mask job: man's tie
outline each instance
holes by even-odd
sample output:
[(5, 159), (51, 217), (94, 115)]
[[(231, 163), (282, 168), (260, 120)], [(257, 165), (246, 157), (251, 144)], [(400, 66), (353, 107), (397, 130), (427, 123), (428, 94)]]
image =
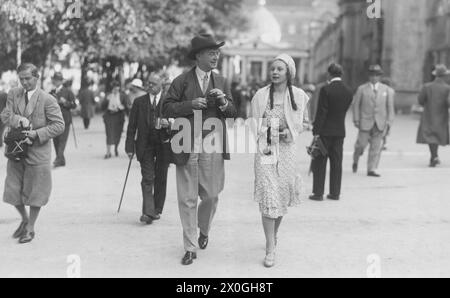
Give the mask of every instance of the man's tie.
[(156, 111), (157, 104), (156, 103), (156, 96), (157, 98), (156, 94), (153, 99), (152, 105), (154, 110)]
[(27, 106), (29, 102), (28, 93), (29, 92), (25, 91), (25, 102), (26, 106)]
[(209, 85), (208, 74), (205, 74), (204, 78), (203, 79), (203, 90), (202, 88), (203, 93), (206, 93), (207, 90)]

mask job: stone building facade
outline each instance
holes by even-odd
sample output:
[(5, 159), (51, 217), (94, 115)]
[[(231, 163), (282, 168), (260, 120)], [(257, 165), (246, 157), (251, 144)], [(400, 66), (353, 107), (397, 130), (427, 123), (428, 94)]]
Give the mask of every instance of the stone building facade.
[(223, 50), (222, 73), (230, 80), (239, 81), (244, 84), (267, 81), (268, 75), (268, 68), (272, 59), (280, 53), (289, 53), (294, 59), (298, 68), (296, 84), (300, 85), (310, 80), (310, 49), (319, 35), (328, 24), (333, 23), (338, 11), (338, 7), (335, 0), (244, 0), (243, 10), (248, 17), (250, 28), (248, 32), (242, 32), (240, 39), (228, 42)]
[[(382, 66), (397, 92), (396, 101), (397, 108), (406, 111), (417, 101), (417, 94), (426, 78), (425, 74), (430, 72), (431, 61), (429, 52), (430, 44), (429, 31), (437, 30), (432, 25), (434, 21), (430, 21), (430, 7), (433, 1), (425, 0), (412, 1), (408, 0), (397, 0), (393, 1), (381, 0), (381, 18), (369, 18), (367, 12), (370, 5), (366, 0), (339, 0), (340, 13), (336, 22), (328, 27), (321, 35), (316, 43), (312, 54), (313, 76), (316, 83), (325, 80), (327, 66), (332, 62), (337, 62), (343, 65), (345, 72), (345, 78), (349, 85), (354, 89), (367, 80), (367, 69), (370, 64), (378, 63)], [(441, 51), (440, 47), (435, 49), (433, 53)], [(434, 57), (435, 61), (439, 60)]]

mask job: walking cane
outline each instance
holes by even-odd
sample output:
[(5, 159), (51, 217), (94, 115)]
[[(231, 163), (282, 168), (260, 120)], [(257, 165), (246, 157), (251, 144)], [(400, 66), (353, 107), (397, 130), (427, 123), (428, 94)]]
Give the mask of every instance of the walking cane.
[(78, 149), (77, 140), (74, 126), (73, 121), (71, 126), (72, 126), (73, 137), (74, 135), (75, 148)]
[(117, 213), (120, 213), (121, 207), (123, 200), (126, 186), (130, 170), (133, 158), (134, 158), (134, 154), (130, 157), (129, 166), (128, 164), (128, 169), (127, 171), (125, 180), (121, 197)]

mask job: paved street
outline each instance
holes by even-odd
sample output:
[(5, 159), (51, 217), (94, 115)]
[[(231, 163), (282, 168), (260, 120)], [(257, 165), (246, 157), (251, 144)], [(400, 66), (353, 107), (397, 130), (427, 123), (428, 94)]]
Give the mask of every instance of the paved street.
[[(81, 119), (76, 119), (79, 148), (75, 149), (71, 134), (66, 156), (68, 167), (53, 171), (53, 193), (50, 203), (43, 211), (37, 226), (37, 237), (30, 245), (19, 245), (10, 237), (20, 222), (15, 210), (7, 204), (0, 204), (0, 277), (65, 277), (69, 266), (68, 255), (80, 256), (82, 277), (318, 277), (366, 277), (369, 267), (377, 266), (368, 256), (380, 257), (381, 277), (450, 277), (450, 191), (448, 187), (450, 174), (450, 148), (441, 150), (442, 167), (434, 169), (428, 168), (428, 148), (415, 144), (418, 116), (399, 116), (389, 139), (388, 151), (383, 154), (380, 169), (381, 179), (365, 177), (365, 155), (357, 175), (351, 173), (351, 154), (356, 135), (355, 129), (348, 124), (349, 135), (345, 145), (343, 199), (339, 202), (313, 202), (306, 199), (311, 190), (312, 178), (307, 175), (309, 161), (304, 148), (311, 140), (310, 134), (304, 135), (298, 149), (301, 154), (306, 191), (303, 205), (292, 209), (284, 221), (280, 231), (277, 265), (271, 269), (263, 268), (262, 263), (265, 253), (265, 243), (258, 206), (253, 200), (253, 158), (249, 155), (235, 155), (226, 165), (226, 188), (222, 195), (207, 251), (199, 251), (199, 258), (192, 266), (184, 267), (179, 264), (183, 254), (181, 225), (178, 214), (174, 166), (170, 167), (166, 208), (161, 220), (150, 226), (143, 226), (138, 222), (141, 208), (140, 171), (137, 162), (133, 165), (121, 215), (116, 213), (128, 161), (123, 152), (120, 158), (103, 161), (105, 137), (102, 119), (98, 115), (89, 131), (83, 131)], [(2, 191), (5, 174), (6, 158), (0, 158), (0, 187)]]

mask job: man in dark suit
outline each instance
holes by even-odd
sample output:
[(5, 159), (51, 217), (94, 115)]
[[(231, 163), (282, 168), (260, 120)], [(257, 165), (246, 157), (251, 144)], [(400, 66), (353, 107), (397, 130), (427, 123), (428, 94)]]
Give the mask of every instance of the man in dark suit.
[[(7, 94), (2, 91), (0, 91), (0, 114), (6, 106), (7, 98)], [(3, 135), (6, 125), (4, 125), (0, 120), (0, 149), (3, 145)]]
[(313, 131), (314, 136), (320, 137), (328, 152), (328, 156), (322, 156), (314, 159), (312, 167), (314, 176), (313, 189), (313, 194), (310, 198), (311, 200), (322, 201), (324, 193), (324, 188), (326, 173), (327, 160), (330, 159), (330, 193), (327, 198), (333, 200), (340, 200), (342, 173), (343, 146), (346, 133), (345, 126), (345, 118), (352, 101), (352, 94), (350, 90), (342, 81), (343, 70), (341, 66), (333, 63), (328, 68), (329, 79), (330, 83), (322, 88), (320, 92), (317, 113), (315, 119)]
[(149, 93), (136, 99), (133, 103), (129, 118), (129, 122), (127, 132), (126, 146), (125, 150), (131, 159), (135, 153), (141, 165), (142, 180), (141, 183), (143, 198), (143, 209), (140, 221), (147, 224), (151, 224), (154, 220), (158, 220), (163, 211), (166, 195), (168, 166), (170, 162), (170, 133), (169, 135), (170, 124), (168, 119), (162, 118), (162, 105), (164, 97), (162, 90), (162, 80), (160, 76), (153, 74), (148, 79), (147, 89)]
[(64, 153), (69, 135), (70, 131), (70, 126), (72, 123), (72, 119), (71, 110), (76, 108), (75, 96), (71, 90), (63, 85), (64, 81), (63, 75), (57, 71), (52, 78), (53, 85), (56, 88), (52, 90), (50, 94), (56, 98), (61, 110), (64, 119), (65, 125), (65, 129), (64, 133), (57, 137), (53, 139), (56, 154), (56, 158), (53, 164), (55, 168), (60, 167), (64, 167), (66, 164)]
[[(165, 117), (176, 118), (173, 128), (177, 129), (183, 127), (180, 136), (186, 131), (189, 139), (180, 139), (183, 143), (183, 150), (178, 151), (180, 143), (176, 135), (172, 140), (172, 148), (176, 153), (173, 158), (177, 166), (177, 185), (179, 208), (184, 235), (184, 244), (185, 254), (182, 260), (182, 265), (190, 265), (197, 256), (196, 252), (197, 248), (206, 249), (208, 243), (211, 224), (217, 208), (219, 194), (223, 191), (225, 178), (224, 161), (230, 158), (227, 147), (225, 118), (235, 118), (236, 112), (229, 89), (224, 78), (213, 71), (218, 65), (220, 54), (220, 49), (225, 42), (218, 42), (210, 35), (203, 34), (194, 38), (191, 42), (192, 48), (188, 58), (196, 61), (196, 65), (192, 70), (177, 77), (173, 82), (164, 101), (163, 109)], [(198, 229), (200, 227), (200, 235), (197, 241)], [(198, 196), (202, 201), (198, 207)], [(186, 126), (191, 128), (187, 131)]]

